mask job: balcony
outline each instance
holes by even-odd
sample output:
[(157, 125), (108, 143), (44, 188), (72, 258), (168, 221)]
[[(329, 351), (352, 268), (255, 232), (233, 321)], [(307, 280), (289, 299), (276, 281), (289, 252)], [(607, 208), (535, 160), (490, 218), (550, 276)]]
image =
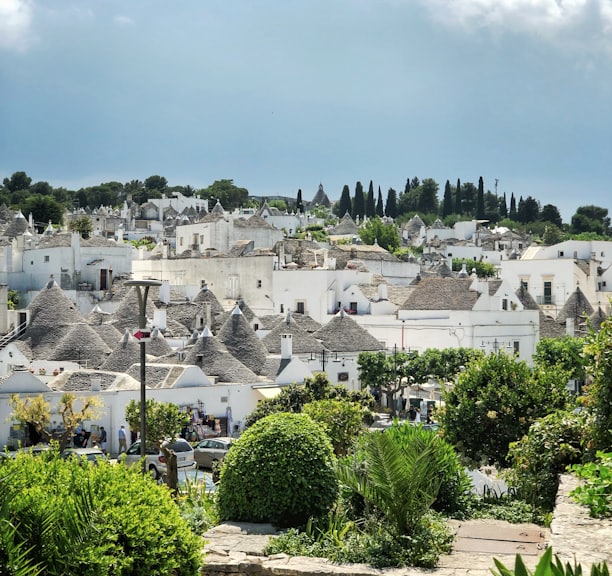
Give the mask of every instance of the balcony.
[(550, 295), (537, 295), (536, 297), (536, 301), (538, 305), (555, 305), (555, 300), (554, 296)]

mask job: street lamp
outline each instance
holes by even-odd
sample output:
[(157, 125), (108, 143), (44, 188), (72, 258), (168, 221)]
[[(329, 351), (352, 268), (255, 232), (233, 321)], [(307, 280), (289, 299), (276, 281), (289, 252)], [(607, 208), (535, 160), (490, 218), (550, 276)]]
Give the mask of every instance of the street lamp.
[(125, 282), (125, 286), (134, 286), (137, 292), (139, 308), (139, 332), (140, 336), (139, 340), (140, 348), (140, 452), (143, 459), (143, 471), (145, 471), (144, 462), (144, 458), (146, 455), (146, 388), (145, 384), (146, 380), (145, 369), (145, 350), (147, 337), (146, 326), (147, 322), (146, 313), (146, 305), (149, 289), (153, 286), (161, 286), (162, 282), (157, 280), (130, 280)]

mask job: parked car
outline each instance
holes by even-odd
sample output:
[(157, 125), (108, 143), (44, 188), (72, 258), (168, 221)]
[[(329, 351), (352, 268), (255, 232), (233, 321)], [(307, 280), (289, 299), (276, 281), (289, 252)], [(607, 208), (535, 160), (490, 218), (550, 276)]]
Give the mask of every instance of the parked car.
[[(146, 448), (145, 468), (156, 480), (167, 472), (166, 460), (162, 451), (155, 446), (150, 445)], [(185, 439), (179, 438), (169, 445), (169, 448), (175, 452), (177, 456), (177, 466), (179, 470), (183, 468), (194, 467), (194, 449)], [(125, 453), (119, 455), (117, 459), (129, 466), (139, 463), (141, 458), (140, 449), (140, 440), (136, 440), (128, 449)]]
[(61, 454), (61, 458), (67, 459), (71, 457), (82, 458), (96, 465), (101, 462), (108, 462), (108, 458), (100, 448), (66, 448)]
[(42, 443), (26, 447), (21, 447), (11, 454), (15, 457), (19, 454), (24, 454), (22, 453), (30, 454), (36, 456), (46, 453), (52, 450), (51, 445)]
[(189, 487), (194, 487), (197, 489), (204, 489), (208, 494), (216, 491), (217, 487), (212, 478), (212, 474), (201, 471), (197, 468), (187, 468), (179, 470), (178, 476), (179, 486), (179, 490), (184, 491), (188, 490)]
[(219, 463), (223, 461), (227, 453), (233, 444), (234, 440), (233, 438), (225, 437), (219, 437), (215, 438), (209, 438), (201, 441), (195, 446), (194, 454), (195, 462), (199, 467), (212, 469), (217, 462)]

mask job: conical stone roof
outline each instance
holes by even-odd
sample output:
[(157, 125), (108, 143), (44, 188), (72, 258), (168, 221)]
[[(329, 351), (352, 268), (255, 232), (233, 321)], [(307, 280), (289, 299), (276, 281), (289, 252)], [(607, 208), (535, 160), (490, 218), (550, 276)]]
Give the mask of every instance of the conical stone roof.
[(132, 364), (140, 362), (140, 349), (138, 341), (126, 330), (120, 340), (99, 369), (114, 372), (126, 372)]
[(233, 356), (218, 339), (214, 336), (208, 328), (205, 328), (201, 336), (192, 347), (188, 349), (183, 363), (199, 366), (206, 375), (216, 377), (221, 382), (244, 383), (254, 382), (258, 381), (257, 375)]
[(383, 350), (382, 344), (351, 318), (341, 310), (334, 318), (319, 330), (312, 335), (321, 342), (325, 348), (333, 352), (355, 352)]
[(111, 350), (87, 322), (82, 322), (77, 324), (72, 325), (64, 337), (58, 343), (55, 349), (49, 356), (49, 360), (64, 361), (77, 361), (89, 368), (97, 368), (104, 360)]
[(156, 328), (151, 331), (151, 337), (150, 341), (146, 343), (146, 353), (155, 356), (163, 356), (168, 354), (172, 351), (172, 347), (168, 343), (162, 333)]
[(268, 352), (265, 346), (257, 336), (238, 306), (236, 306), (230, 316), (221, 328), (217, 336), (219, 340), (235, 358), (239, 360), (246, 366), (256, 374), (260, 374), (264, 366)]
[(292, 354), (304, 354), (313, 352), (318, 353), (323, 351), (324, 347), (320, 342), (298, 324), (290, 312), (283, 321), (279, 323), (261, 340), (271, 354), (281, 354), (281, 336), (287, 334), (292, 334)]
[[(112, 323), (123, 333), (126, 329), (132, 331), (139, 327), (139, 302), (136, 287), (132, 286), (126, 295), (125, 295), (116, 311), (113, 314)], [(152, 288), (148, 295), (146, 306), (146, 317), (153, 318), (155, 308), (152, 301), (154, 297)]]

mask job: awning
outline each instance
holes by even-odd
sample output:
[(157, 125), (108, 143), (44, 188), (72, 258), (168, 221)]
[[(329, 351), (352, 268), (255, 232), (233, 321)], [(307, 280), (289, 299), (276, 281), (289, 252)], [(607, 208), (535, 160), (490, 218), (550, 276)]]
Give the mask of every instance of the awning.
[(258, 387), (254, 389), (257, 390), (255, 391), (259, 393), (265, 398), (273, 398), (277, 396), (281, 391), (281, 387)]

